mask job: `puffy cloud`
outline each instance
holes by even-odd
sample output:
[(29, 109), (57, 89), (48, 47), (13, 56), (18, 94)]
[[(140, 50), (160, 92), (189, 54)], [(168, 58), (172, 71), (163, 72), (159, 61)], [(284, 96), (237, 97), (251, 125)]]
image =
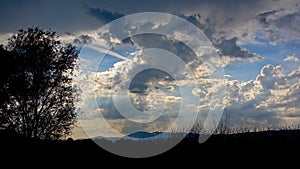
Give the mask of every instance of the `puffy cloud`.
[(277, 66), (275, 67), (271, 65), (265, 65), (261, 70), (260, 74), (257, 76), (256, 81), (260, 83), (262, 85), (263, 89), (269, 90), (274, 89), (278, 89), (287, 84), (287, 80), (285, 75), (282, 71), (282, 67), (281, 66)]
[[(132, 61), (122, 61), (115, 64), (114, 67), (106, 71), (96, 73), (95, 84), (94, 89), (88, 89), (90, 92), (94, 90), (96, 95), (98, 104), (87, 116), (86, 120), (104, 116), (109, 122), (110, 126), (117, 126), (115, 129), (120, 132), (127, 133), (133, 132), (138, 129), (150, 131), (163, 130), (174, 122), (178, 112), (181, 100), (180, 94), (178, 88), (189, 84), (188, 80), (176, 80), (168, 78), (168, 75), (162, 72), (151, 70), (146, 71), (136, 76), (131, 87), (129, 88), (131, 101), (136, 108), (141, 111), (146, 111), (152, 108), (161, 102), (165, 102), (166, 104), (164, 115), (156, 121), (148, 124), (138, 124), (126, 120), (114, 106), (110, 97), (113, 93), (113, 90), (123, 85), (130, 79), (130, 75), (135, 68), (142, 65), (148, 61), (141, 57), (141, 53), (137, 53)], [(296, 124), (300, 122), (300, 107), (298, 103), (300, 94), (300, 67), (292, 71), (288, 74), (284, 74), (281, 66), (264, 65), (255, 80), (243, 82), (235, 80), (226, 80), (227, 88), (227, 94), (224, 100), (225, 108), (224, 113), (229, 114), (233, 124), (241, 126), (265, 127), (277, 125), (282, 125), (291, 123)], [(218, 79), (209, 79), (205, 76), (198, 79), (200, 87), (191, 90), (191, 94), (199, 98), (200, 106), (196, 107), (192, 105), (183, 111), (189, 111), (197, 109), (202, 120), (206, 118), (210, 105), (211, 95), (218, 92), (218, 87), (211, 88), (210, 83)], [(162, 90), (165, 95), (157, 95), (151, 91)]]
[(258, 106), (270, 112), (271, 111), (276, 112), (278, 117), (285, 121), (286, 124), (291, 124), (293, 123), (295, 125), (299, 124), (300, 120), (299, 112), (300, 110), (299, 101), (300, 97), (299, 96), (300, 92), (299, 85), (300, 85), (299, 81), (297, 81), (287, 86), (283, 89), (272, 90), (270, 95), (266, 98), (266, 100), (261, 102)]
[(296, 69), (289, 73), (288, 76), (289, 79), (296, 79), (300, 77), (300, 67), (297, 68), (299, 69)]
[(289, 55), (285, 57), (284, 60), (286, 62), (297, 62), (300, 60), (295, 56)]
[(266, 126), (290, 124), (298, 124), (300, 121), (299, 115), (300, 110), (299, 101), (299, 79), (297, 78), (299, 74), (299, 68), (288, 74), (284, 74), (281, 66), (266, 65), (261, 70), (256, 79), (247, 82), (229, 81), (227, 82), (228, 86), (228, 100), (231, 100), (227, 104), (225, 111), (230, 115), (235, 122), (239, 123), (239, 125)]
[[(153, 69), (147, 69), (131, 79), (131, 76), (134, 74), (134, 70), (143, 65), (143, 62), (147, 61), (140, 57), (138, 53), (132, 61), (122, 61), (114, 64), (114, 66), (106, 71), (92, 73), (94, 76), (83, 74), (81, 75), (82, 79), (78, 82), (84, 87), (83, 90), (88, 93), (83, 95), (83, 112), (81, 115), (81, 119), (87, 120), (91, 120), (95, 118), (103, 118), (103, 117), (109, 121), (110, 126), (119, 126), (116, 130), (120, 132), (134, 132), (134, 130), (143, 130), (150, 129), (162, 130), (164, 126), (161, 124), (166, 124), (171, 118), (175, 118), (180, 106), (179, 102), (181, 98), (178, 95), (178, 88), (172, 84), (172, 79), (168, 79), (168, 75), (166, 73)], [(112, 97), (115, 90), (119, 90), (128, 84), (130, 80), (132, 80), (131, 84), (129, 87), (129, 95), (131, 102), (138, 111), (146, 111), (150, 109), (155, 109), (162, 103), (166, 102), (164, 108), (163, 115), (153, 122), (149, 124), (137, 124), (126, 119), (124, 117), (115, 106)], [(122, 100), (127, 94), (119, 95), (118, 98)], [(120, 126), (120, 119), (124, 123), (131, 126), (122, 125)], [(166, 83), (158, 83), (158, 82), (166, 80)], [(162, 96), (158, 90), (164, 92)], [(155, 116), (150, 118), (155, 119)], [(91, 78), (88, 80), (85, 78)]]
[[(209, 70), (205, 69), (202, 63), (197, 61), (197, 56), (182, 43), (176, 41), (176, 37), (181, 37), (182, 35), (174, 31), (174, 38), (167, 36), (149, 34), (134, 36), (130, 38), (130, 42), (142, 50), (133, 54), (131, 60), (125, 60), (115, 63), (113, 67), (104, 72), (97, 73), (99, 78), (99, 84), (97, 90), (97, 95), (102, 96), (110, 96), (112, 91), (116, 91), (124, 89), (130, 82), (134, 82), (129, 87), (131, 100), (132, 104), (139, 110), (148, 110), (163, 102), (167, 103), (164, 120), (176, 117), (174, 113), (181, 100), (178, 95), (178, 87), (190, 85), (190, 79), (185, 79), (179, 78), (176, 80), (171, 78), (168, 74), (160, 72), (156, 70), (148, 70), (136, 76), (135, 72), (144, 68), (147, 63), (152, 63), (155, 65), (168, 65), (169, 69), (178, 77), (184, 77), (183, 71), (178, 71), (179, 65), (173, 64), (169, 64), (171, 60), (165, 59), (160, 53), (161, 59), (156, 60), (151, 57), (142, 57), (146, 48), (161, 48), (171, 52), (177, 55), (189, 66), (193, 69), (197, 82), (201, 87), (197, 89), (191, 89), (191, 94), (197, 96), (202, 105), (195, 108), (195, 105), (187, 106), (183, 111), (188, 112), (197, 109), (204, 119), (207, 115), (210, 104), (211, 96), (219, 91), (218, 87), (210, 88), (210, 83), (219, 79), (209, 79), (208, 74)], [(284, 117), (296, 116), (296, 114), (287, 114), (282, 110), (286, 110), (284, 106), (279, 106), (275, 110), (275, 105), (274, 98), (284, 98), (286, 93), (280, 90), (287, 90), (289, 83), (296, 83), (290, 78), (298, 75), (297, 71), (294, 71), (288, 75), (284, 74), (281, 66), (276, 66), (266, 65), (261, 70), (256, 79), (248, 82), (243, 82), (227, 80), (228, 94), (224, 101), (226, 107), (225, 111), (232, 116), (234, 122), (244, 125), (262, 125), (266, 126), (285, 122)], [(221, 57), (226, 65), (231, 63), (230, 58), (246, 59), (253, 58), (260, 58), (256, 54), (252, 54), (238, 45), (237, 38), (228, 39), (215, 37), (214, 26), (207, 24), (208, 20), (199, 15), (190, 17), (195, 19), (194, 21), (203, 30), (211, 33), (211, 37), (213, 42), (219, 49), (220, 54), (225, 55)], [(111, 120), (113, 126), (115, 121), (124, 120), (124, 118), (112, 104), (111, 100), (107, 102), (103, 101), (99, 107), (103, 116)], [(106, 45), (121, 45), (123, 40), (113, 36), (109, 30), (104, 34), (100, 34)], [(136, 124), (125, 120), (123, 124), (131, 124), (124, 131), (132, 131), (135, 129), (147, 129), (154, 128), (149, 125), (142, 124), (135, 128)], [(163, 89), (164, 94), (163, 98), (159, 95), (152, 95), (150, 98), (151, 90)], [(151, 22), (152, 27), (147, 29), (155, 29), (162, 28), (167, 25), (153, 26), (156, 24)], [(120, 93), (119, 97), (125, 95), (127, 93)], [(140, 29), (136, 26), (129, 29)], [(218, 103), (212, 107), (218, 108)], [(123, 131), (119, 124), (119, 130)], [(296, 110), (297, 106), (292, 109)], [(171, 90), (168, 89), (172, 85)]]

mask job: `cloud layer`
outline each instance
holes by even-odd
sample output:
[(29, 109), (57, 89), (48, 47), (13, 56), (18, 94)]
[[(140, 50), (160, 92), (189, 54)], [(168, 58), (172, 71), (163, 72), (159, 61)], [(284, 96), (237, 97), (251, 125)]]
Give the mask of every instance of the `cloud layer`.
[[(275, 45), (287, 42), (299, 42), (300, 32), (300, 9), (298, 0), (271, 0), (267, 1), (255, 0), (232, 0), (228, 1), (210, 0), (199, 1), (195, 0), (182, 1), (178, 0), (158, 0), (141, 2), (137, 0), (128, 0), (122, 4), (116, 0), (85, 1), (81, 0), (71, 1), (2, 1), (0, 7), (0, 19), (2, 23), (0, 29), (0, 42), (5, 44), (8, 37), (19, 29), (34, 26), (40, 26), (44, 28), (50, 28), (58, 32), (64, 42), (70, 42), (84, 49), (84, 45), (97, 44), (88, 50), (82, 52), (85, 56), (80, 58), (81, 69), (76, 83), (83, 89), (82, 102), (78, 105), (83, 111), (80, 117), (84, 119), (84, 124), (90, 128), (96, 127), (100, 116), (105, 116), (116, 131), (130, 132), (137, 128), (150, 131), (163, 130), (175, 120), (182, 99), (179, 93), (179, 88), (183, 86), (190, 86), (192, 81), (180, 71), (176, 72), (178, 65), (169, 66), (178, 79), (171, 78), (166, 72), (150, 69), (142, 73), (135, 78), (129, 87), (129, 91), (132, 104), (140, 111), (146, 111), (159, 106), (161, 102), (166, 102), (164, 114), (157, 123), (145, 124), (137, 124), (124, 119), (113, 104), (111, 99), (112, 91), (128, 82), (133, 72), (152, 60), (141, 57), (145, 48), (158, 48), (166, 50), (178, 56), (192, 69), (197, 80), (198, 88), (190, 89), (191, 93), (196, 96), (201, 104), (197, 106), (192, 105), (185, 107), (185, 111), (197, 110), (204, 119), (207, 115), (211, 96), (219, 91), (218, 86), (211, 87), (210, 83), (220, 79), (209, 79), (209, 71), (200, 60), (196, 61), (197, 57), (187, 45), (177, 40), (186, 38), (193, 39), (193, 35), (188, 36), (175, 32), (169, 32), (174, 36), (165, 36), (150, 34), (132, 36), (128, 33), (129, 38), (121, 39), (111, 33), (118, 29), (101, 32), (96, 32), (101, 26), (122, 16), (139, 12), (162, 12), (174, 14), (189, 21), (200, 29), (213, 44), (222, 61), (222, 68), (235, 64), (239, 61), (257, 63), (263, 61), (267, 56), (261, 56), (248, 50), (245, 46), (250, 44), (255, 45), (270, 44)], [(262, 126), (287, 124), (300, 122), (300, 108), (299, 103), (300, 89), (300, 74), (299, 59), (296, 54), (289, 54), (279, 62), (287, 64), (293, 64), (292, 71), (286, 73), (280, 64), (264, 64), (259, 67), (260, 71), (254, 79), (247, 81), (226, 79), (227, 95), (223, 101), (226, 106), (225, 111), (237, 125)], [(143, 28), (156, 29), (162, 29), (167, 26), (168, 22), (160, 24), (145, 23)], [(126, 24), (119, 28), (125, 28), (133, 32), (140, 29), (131, 25)], [(168, 60), (162, 60), (160, 64), (168, 65)], [(109, 59), (103, 60), (107, 56), (103, 56), (109, 51)], [(98, 72), (99, 64), (105, 67)], [(130, 47), (131, 51), (119, 52)], [(100, 134), (94, 130), (95, 135)], [(101, 125), (96, 129), (102, 129)]]

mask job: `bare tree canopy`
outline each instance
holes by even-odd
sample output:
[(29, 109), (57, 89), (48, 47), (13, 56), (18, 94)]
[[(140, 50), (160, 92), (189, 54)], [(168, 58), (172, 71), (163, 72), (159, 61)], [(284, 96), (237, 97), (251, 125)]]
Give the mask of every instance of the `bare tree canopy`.
[(76, 92), (72, 85), (72, 81), (73, 71), (76, 67), (76, 62), (79, 52), (75, 47), (70, 44), (62, 44), (54, 32), (50, 30), (44, 30), (37, 27), (21, 30), (10, 38), (7, 47), (0, 46), (0, 64), (1, 70), (0, 85), (0, 129), (9, 129), (27, 137), (31, 137), (43, 139), (58, 139), (69, 134), (76, 121), (76, 111), (74, 106), (76, 99)]

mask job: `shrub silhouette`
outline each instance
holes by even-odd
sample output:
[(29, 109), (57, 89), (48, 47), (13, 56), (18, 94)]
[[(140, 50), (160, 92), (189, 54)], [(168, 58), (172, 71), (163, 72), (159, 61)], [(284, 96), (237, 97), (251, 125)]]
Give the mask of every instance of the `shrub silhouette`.
[(25, 30), (21, 30), (10, 38), (7, 47), (0, 46), (0, 58), (1, 68), (0, 93), (1, 97), (0, 102), (0, 128), (15, 132), (24, 136), (29, 137), (43, 139), (58, 139), (69, 134), (76, 121), (76, 113), (74, 103), (77, 99), (76, 92), (71, 83), (72, 81), (73, 71), (76, 67), (76, 62), (79, 52), (75, 47), (70, 44), (62, 44), (54, 32), (50, 30), (44, 30), (37, 27), (33, 27)]

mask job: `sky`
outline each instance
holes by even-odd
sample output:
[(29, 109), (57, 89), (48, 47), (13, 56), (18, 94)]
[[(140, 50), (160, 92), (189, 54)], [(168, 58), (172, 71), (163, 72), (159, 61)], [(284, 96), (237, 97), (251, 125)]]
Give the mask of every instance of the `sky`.
[[(261, 127), (295, 125), (300, 124), (300, 50), (300, 4), (295, 0), (190, 0), (183, 1), (177, 0), (156, 0), (150, 1), (128, 0), (119, 1), (115, 0), (36, 1), (32, 0), (22, 1), (0, 1), (0, 43), (5, 44), (10, 36), (21, 28), (36, 26), (56, 31), (63, 42), (74, 44), (81, 49), (79, 61), (80, 69), (74, 83), (81, 87), (81, 102), (76, 104), (80, 110), (78, 127), (74, 129), (73, 138), (80, 138), (100, 136), (114, 136), (120, 134), (126, 134), (141, 130), (150, 131), (166, 131), (175, 127), (185, 130), (191, 123), (186, 119), (194, 119), (195, 115), (204, 123), (209, 113), (222, 107), (223, 113), (229, 116), (234, 126), (243, 127)], [(136, 17), (131, 23), (124, 19), (119, 22), (115, 20), (128, 15), (134, 17), (134, 14), (143, 12), (159, 12), (176, 16), (170, 19), (168, 15), (142, 15), (147, 17), (142, 18)], [(220, 102), (214, 101), (214, 96), (219, 96), (221, 84), (226, 87), (226, 94), (222, 97)], [(224, 75), (222, 79), (212, 76), (216, 71), (222, 69)], [(179, 121), (186, 124), (179, 124), (177, 120), (182, 111), (185, 120)], [(175, 24), (177, 17), (189, 23)], [(193, 47), (200, 42), (203, 48)], [(201, 32), (193, 32), (193, 25)], [(166, 34), (157, 34), (149, 33), (159, 31)], [(148, 33), (142, 34), (135, 34), (143, 31)]]

